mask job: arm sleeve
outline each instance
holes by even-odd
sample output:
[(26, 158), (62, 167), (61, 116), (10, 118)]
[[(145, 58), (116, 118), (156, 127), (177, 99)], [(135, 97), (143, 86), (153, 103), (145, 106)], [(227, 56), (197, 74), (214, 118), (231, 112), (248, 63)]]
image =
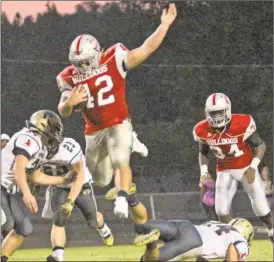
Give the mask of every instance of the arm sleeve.
[(205, 144), (201, 142), (199, 142), (199, 152), (203, 154), (203, 155), (207, 155), (209, 153), (210, 149), (209, 145)]
[(62, 93), (67, 90), (72, 90), (72, 87), (60, 76), (62, 75), (58, 75), (56, 78), (57, 84), (60, 91)]
[(127, 74), (128, 69), (127, 68), (127, 56), (128, 50), (123, 44), (119, 43), (116, 45), (115, 54), (115, 59), (117, 67), (118, 70), (122, 78), (125, 78)]
[(246, 143), (247, 143), (253, 147), (251, 148), (255, 148), (260, 145), (264, 143), (264, 142), (257, 131), (255, 131), (246, 139)]
[(257, 130), (255, 121), (254, 120), (251, 116), (250, 117), (249, 115), (250, 119), (248, 123), (247, 127), (244, 134), (243, 141), (245, 141)]
[(32, 157), (39, 151), (40, 147), (39, 143), (37, 140), (30, 136), (26, 135), (21, 135), (15, 140), (14, 145), (13, 153), (15, 156), (19, 155), (23, 155), (27, 157), (29, 159)]

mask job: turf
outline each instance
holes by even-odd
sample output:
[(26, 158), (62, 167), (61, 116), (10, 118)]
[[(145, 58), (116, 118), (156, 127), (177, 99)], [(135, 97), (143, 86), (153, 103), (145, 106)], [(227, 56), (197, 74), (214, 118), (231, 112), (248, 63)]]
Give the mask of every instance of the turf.
[[(144, 247), (126, 246), (116, 246), (112, 247), (88, 247), (66, 248), (65, 253), (65, 261), (140, 261), (141, 256), (144, 251)], [(267, 240), (257, 240), (252, 242), (251, 251), (247, 261), (273, 261), (273, 246), (271, 242)], [(24, 249), (16, 252), (10, 261), (45, 261), (45, 258), (51, 253), (51, 249)]]

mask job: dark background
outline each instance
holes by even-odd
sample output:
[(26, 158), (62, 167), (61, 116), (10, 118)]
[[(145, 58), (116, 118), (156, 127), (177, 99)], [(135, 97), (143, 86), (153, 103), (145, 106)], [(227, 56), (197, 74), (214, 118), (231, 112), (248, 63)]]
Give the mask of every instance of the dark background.
[[(198, 148), (192, 137), (192, 130), (195, 124), (204, 118), (204, 106), (206, 98), (213, 92), (223, 92), (231, 98), (233, 112), (252, 114), (257, 124), (258, 128), (268, 147), (267, 161), (272, 168), (272, 121), (273, 53), (272, 44), (273, 10), (271, 1), (223, 1), (197, 2), (184, 1), (177, 2), (178, 16), (161, 47), (145, 64), (129, 73), (127, 83), (127, 96), (134, 127), (140, 138), (149, 148), (149, 156), (145, 159), (139, 156), (132, 156), (132, 165), (139, 192), (178, 192), (198, 189), (199, 170), (197, 160)], [(12, 134), (20, 129), (34, 111), (47, 108), (56, 111), (60, 95), (56, 83), (55, 76), (68, 64), (68, 49), (73, 39), (79, 34), (87, 33), (94, 35), (105, 49), (120, 41), (130, 49), (139, 46), (159, 26), (162, 1), (144, 5), (137, 0), (135, 4), (125, 1), (120, 4), (116, 2), (99, 7), (96, 3), (85, 3), (88, 11), (81, 6), (77, 6), (77, 12), (72, 15), (61, 16), (52, 4), (47, 4), (47, 12), (38, 15), (37, 23), (30, 16), (23, 20), (18, 13), (10, 23), (4, 13), (2, 17), (2, 80), (2, 133)], [(66, 135), (75, 138), (84, 147), (83, 122), (80, 114), (75, 113), (71, 119), (64, 119)]]
[[(135, 130), (149, 149), (149, 155), (146, 159), (134, 154), (132, 160), (134, 179), (138, 187), (138, 192), (146, 193), (198, 191), (199, 169), (197, 160), (198, 148), (192, 137), (192, 130), (195, 124), (204, 118), (204, 106), (206, 98), (213, 92), (223, 92), (231, 98), (233, 112), (252, 114), (257, 124), (258, 128), (268, 147), (267, 161), (272, 172), (273, 67), (272, 63), (273, 59), (273, 3), (269, 1), (224, 1), (196, 2), (177, 2), (178, 15), (163, 44), (144, 65), (128, 74), (127, 87), (127, 98)], [(135, 4), (126, 2), (109, 4), (100, 7), (93, 3), (85, 4), (89, 12), (79, 5), (76, 14), (61, 16), (53, 5), (48, 4), (47, 12), (38, 15), (37, 22), (33, 22), (30, 16), (23, 21), (18, 13), (11, 23), (3, 13), (2, 20), (2, 75), (2, 112), (2, 132), (11, 135), (22, 128), (24, 122), (34, 111), (47, 108), (56, 111), (60, 95), (54, 78), (68, 64), (68, 49), (73, 39), (79, 34), (87, 33), (94, 35), (105, 49), (120, 41), (130, 49), (137, 47), (156, 29), (160, 21), (161, 6), (159, 2), (145, 5), (136, 0)], [(199, 202), (199, 195), (174, 196), (166, 194), (154, 197), (156, 218), (187, 218), (196, 223), (206, 219)], [(78, 212), (74, 212), (68, 228), (68, 245), (87, 245), (101, 243), (99, 238), (92, 238)], [(100, 197), (97, 202), (114, 230), (118, 243), (128, 243), (132, 232), (129, 220), (121, 226), (121, 221), (113, 216), (113, 205)], [(32, 218), (35, 223), (35, 235), (24, 244), (28, 247), (49, 247), (49, 238), (40, 238), (50, 231), (50, 221), (41, 220), (37, 215)], [(66, 135), (77, 139), (84, 148), (83, 122), (80, 115), (75, 113), (71, 119), (64, 119)], [(236, 197), (233, 212), (247, 218), (255, 217), (245, 195)], [(142, 197), (150, 213), (150, 204), (148, 196)], [(96, 189), (99, 194), (107, 191)], [(43, 198), (39, 204), (41, 212)], [(74, 239), (69, 237), (73, 233)]]

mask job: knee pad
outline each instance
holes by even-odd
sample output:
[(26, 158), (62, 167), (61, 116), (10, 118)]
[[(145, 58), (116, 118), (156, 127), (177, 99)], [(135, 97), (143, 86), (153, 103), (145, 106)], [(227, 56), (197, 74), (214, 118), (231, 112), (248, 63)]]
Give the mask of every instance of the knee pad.
[(97, 227), (97, 219), (96, 215), (94, 215), (90, 213), (91, 214), (87, 214), (87, 220), (86, 220), (89, 227), (93, 229), (96, 229)]
[(29, 218), (27, 217), (25, 218), (17, 225), (16, 226), (15, 231), (16, 233), (25, 237), (26, 237), (32, 234), (33, 230), (33, 226)]
[(114, 160), (113, 158), (112, 164), (114, 169), (117, 170), (115, 169), (120, 169), (122, 165), (123, 166), (129, 166), (129, 164), (130, 158), (128, 157), (123, 157), (123, 155), (120, 156), (122, 157), (116, 156)]
[(56, 226), (60, 227), (64, 227), (66, 222), (66, 219), (68, 219), (64, 216), (63, 216), (61, 211), (57, 211), (59, 212), (54, 213), (53, 224)]
[(6, 216), (2, 208), (1, 209), (1, 226), (5, 224), (6, 222)]
[(15, 226), (13, 218), (9, 218), (5, 221), (7, 222), (1, 226), (1, 230), (6, 233), (9, 233), (13, 228), (14, 230), (14, 226)]
[(230, 214), (230, 204), (228, 203), (218, 203), (215, 199), (215, 210), (216, 214), (220, 217), (221, 216), (225, 216)]

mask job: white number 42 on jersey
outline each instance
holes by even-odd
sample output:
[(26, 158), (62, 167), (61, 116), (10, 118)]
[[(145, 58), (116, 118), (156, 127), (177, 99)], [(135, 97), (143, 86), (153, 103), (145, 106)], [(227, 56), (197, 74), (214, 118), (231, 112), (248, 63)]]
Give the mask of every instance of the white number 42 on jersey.
[(87, 92), (88, 94), (88, 100), (86, 106), (88, 108), (93, 108), (95, 107), (94, 100), (97, 99), (97, 103), (99, 107), (102, 106), (114, 103), (115, 102), (115, 98), (113, 94), (109, 95), (110, 96), (104, 97), (104, 95), (105, 93), (111, 91), (113, 87), (113, 82), (110, 76), (108, 75), (104, 75), (96, 79), (95, 84), (95, 86), (100, 86), (102, 82), (105, 82), (105, 86), (101, 88), (97, 94), (97, 97), (95, 97), (91, 96), (89, 88), (87, 83), (83, 84), (83, 86)]

